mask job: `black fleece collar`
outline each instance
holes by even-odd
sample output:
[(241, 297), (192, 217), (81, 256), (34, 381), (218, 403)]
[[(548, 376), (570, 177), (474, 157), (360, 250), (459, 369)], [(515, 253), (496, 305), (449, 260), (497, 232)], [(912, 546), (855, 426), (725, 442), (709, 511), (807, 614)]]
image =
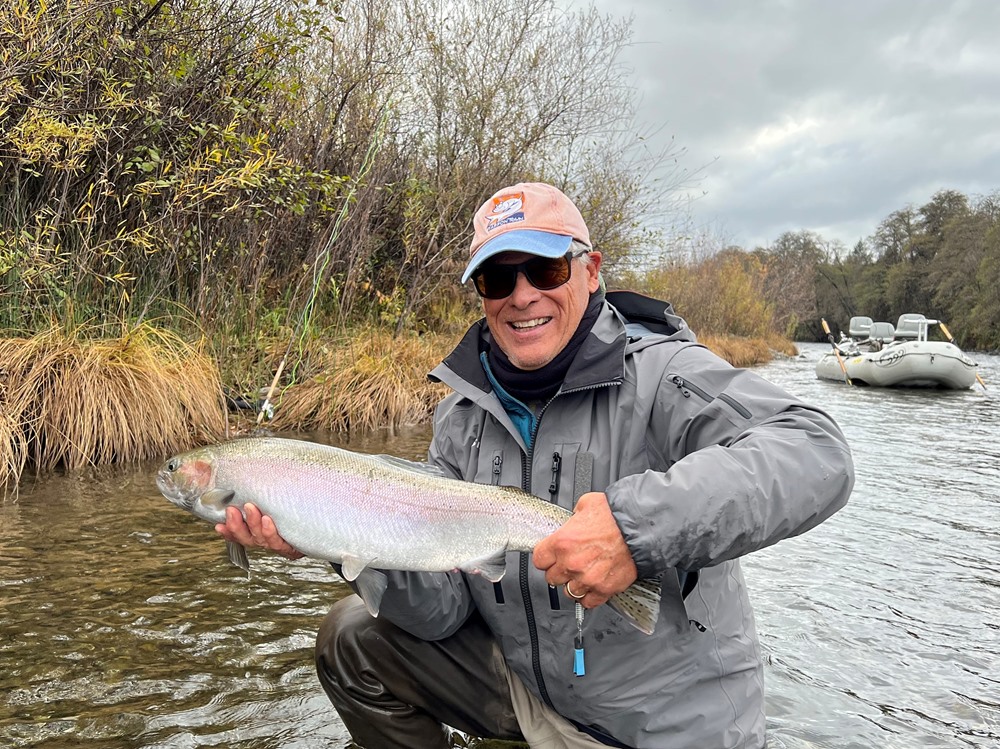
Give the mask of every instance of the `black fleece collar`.
[[(597, 318), (573, 359), (563, 379), (562, 391), (621, 383), (624, 375), (624, 357), (627, 338), (624, 323), (614, 309), (603, 300), (598, 307)], [(480, 319), (469, 330), (458, 345), (444, 361), (428, 375), (431, 380), (445, 383), (461, 394), (474, 400), (493, 389), (481, 365), (480, 352), (488, 351), (493, 339), (484, 319)]]
[(603, 304), (603, 294), (597, 292), (592, 294), (587, 308), (575, 332), (564, 348), (547, 364), (537, 370), (527, 371), (520, 369), (511, 362), (505, 352), (492, 342), (486, 355), (493, 375), (505, 391), (523, 403), (529, 403), (549, 400), (561, 387), (569, 369), (594, 325)]

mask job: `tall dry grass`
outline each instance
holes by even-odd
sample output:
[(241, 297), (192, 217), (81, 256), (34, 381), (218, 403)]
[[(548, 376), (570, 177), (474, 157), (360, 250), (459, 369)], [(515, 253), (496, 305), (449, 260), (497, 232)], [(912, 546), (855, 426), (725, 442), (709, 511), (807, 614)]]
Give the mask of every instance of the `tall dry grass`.
[(776, 334), (772, 334), (761, 338), (751, 338), (723, 335), (698, 335), (698, 341), (719, 356), (736, 367), (749, 367), (762, 364), (772, 360), (775, 351), (787, 356), (795, 356), (799, 352), (792, 342)]
[(81, 328), (67, 332), (57, 326), (29, 338), (0, 338), (0, 484), (9, 489), (28, 465), (43, 473), (59, 467), (75, 470), (88, 465), (136, 462), (157, 458), (197, 444), (218, 439), (227, 432), (226, 412), (217, 367), (199, 348), (185, 342), (175, 334), (145, 324), (114, 338), (95, 338), (95, 329)]
[(424, 422), (430, 417), (436, 404), (448, 392), (445, 386), (429, 382), (426, 376), (454, 346), (456, 338), (434, 334), (394, 336), (391, 330), (369, 329), (355, 332), (331, 344), (316, 340), (309, 354), (311, 374), (296, 384), (287, 385), (276, 400), (275, 416), (270, 423), (275, 430), (330, 430), (342, 432), (359, 431)]
[[(275, 431), (325, 431), (348, 432), (390, 428), (428, 421), (436, 405), (449, 391), (446, 386), (429, 382), (426, 376), (456, 344), (459, 334), (412, 334), (397, 336), (388, 328), (359, 329), (338, 337), (320, 336), (312, 339), (300, 354), (307, 371), (288, 377), (273, 400), (275, 407), (274, 416), (267, 426)], [(746, 367), (769, 361), (775, 351), (788, 355), (798, 353), (793, 344), (775, 333), (758, 338), (718, 335), (699, 336), (699, 341), (735, 366)]]

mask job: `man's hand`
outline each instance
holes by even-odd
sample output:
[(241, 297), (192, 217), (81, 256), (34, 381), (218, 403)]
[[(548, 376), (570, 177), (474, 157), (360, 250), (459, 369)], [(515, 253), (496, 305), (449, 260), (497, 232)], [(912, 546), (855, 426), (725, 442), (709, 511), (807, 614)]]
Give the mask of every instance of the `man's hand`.
[(603, 604), (613, 595), (627, 589), (637, 578), (637, 569), (603, 492), (591, 492), (581, 496), (572, 517), (560, 528), (539, 542), (534, 549), (533, 558), (536, 567), (544, 571), (547, 582), (554, 586), (570, 584), (566, 594), (590, 608)]
[(245, 518), (238, 508), (232, 506), (226, 507), (226, 522), (215, 525), (215, 530), (228, 541), (237, 543), (243, 546), (257, 546), (266, 548), (290, 559), (298, 559), (304, 556), (285, 541), (278, 533), (272, 519), (268, 516), (263, 515), (257, 507), (250, 502), (243, 506)]

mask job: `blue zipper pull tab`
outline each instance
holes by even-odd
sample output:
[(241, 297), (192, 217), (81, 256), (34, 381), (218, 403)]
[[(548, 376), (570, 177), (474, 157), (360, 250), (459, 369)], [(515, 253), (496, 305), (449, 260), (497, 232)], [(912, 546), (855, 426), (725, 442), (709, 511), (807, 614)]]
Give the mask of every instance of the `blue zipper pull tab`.
[(573, 671), (574, 675), (580, 677), (585, 675), (583, 628), (584, 608), (578, 601), (575, 605), (576, 633), (574, 640), (574, 658)]

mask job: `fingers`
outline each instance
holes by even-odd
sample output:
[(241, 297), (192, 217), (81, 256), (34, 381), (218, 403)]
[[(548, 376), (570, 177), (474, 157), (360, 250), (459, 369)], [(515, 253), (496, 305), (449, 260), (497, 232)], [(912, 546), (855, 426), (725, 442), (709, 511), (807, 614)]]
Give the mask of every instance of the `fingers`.
[(280, 536), (272, 519), (268, 516), (262, 516), (261, 521), (261, 533), (267, 547), (268, 548), (290, 559), (296, 559), (300, 558), (304, 555), (295, 549)]
[(215, 526), (217, 532), (227, 540), (245, 546), (257, 546), (266, 548), (290, 559), (297, 559), (305, 556), (289, 544), (280, 536), (272, 519), (268, 516), (263, 515), (257, 507), (251, 503), (245, 503), (241, 512), (239, 508), (232, 506), (226, 508), (226, 521)]
[[(250, 546), (257, 545), (254, 539), (251, 531), (243, 516), (238, 508), (231, 506), (226, 508), (226, 519), (224, 523), (217, 524), (214, 528), (227, 540), (245, 546)], [(246, 505), (248, 509), (253, 505)]]
[(534, 548), (532, 557), (534, 565), (537, 569), (545, 571), (549, 569), (555, 564), (557, 557), (552, 536), (548, 536), (540, 541)]
[(575, 512), (560, 528), (538, 543), (534, 549), (533, 562), (537, 568), (544, 571), (546, 580), (551, 586), (564, 586), (564, 595), (590, 608), (606, 602), (611, 596), (626, 589), (637, 578), (637, 569), (612, 513), (605, 494), (593, 491), (582, 496), (577, 504)]

